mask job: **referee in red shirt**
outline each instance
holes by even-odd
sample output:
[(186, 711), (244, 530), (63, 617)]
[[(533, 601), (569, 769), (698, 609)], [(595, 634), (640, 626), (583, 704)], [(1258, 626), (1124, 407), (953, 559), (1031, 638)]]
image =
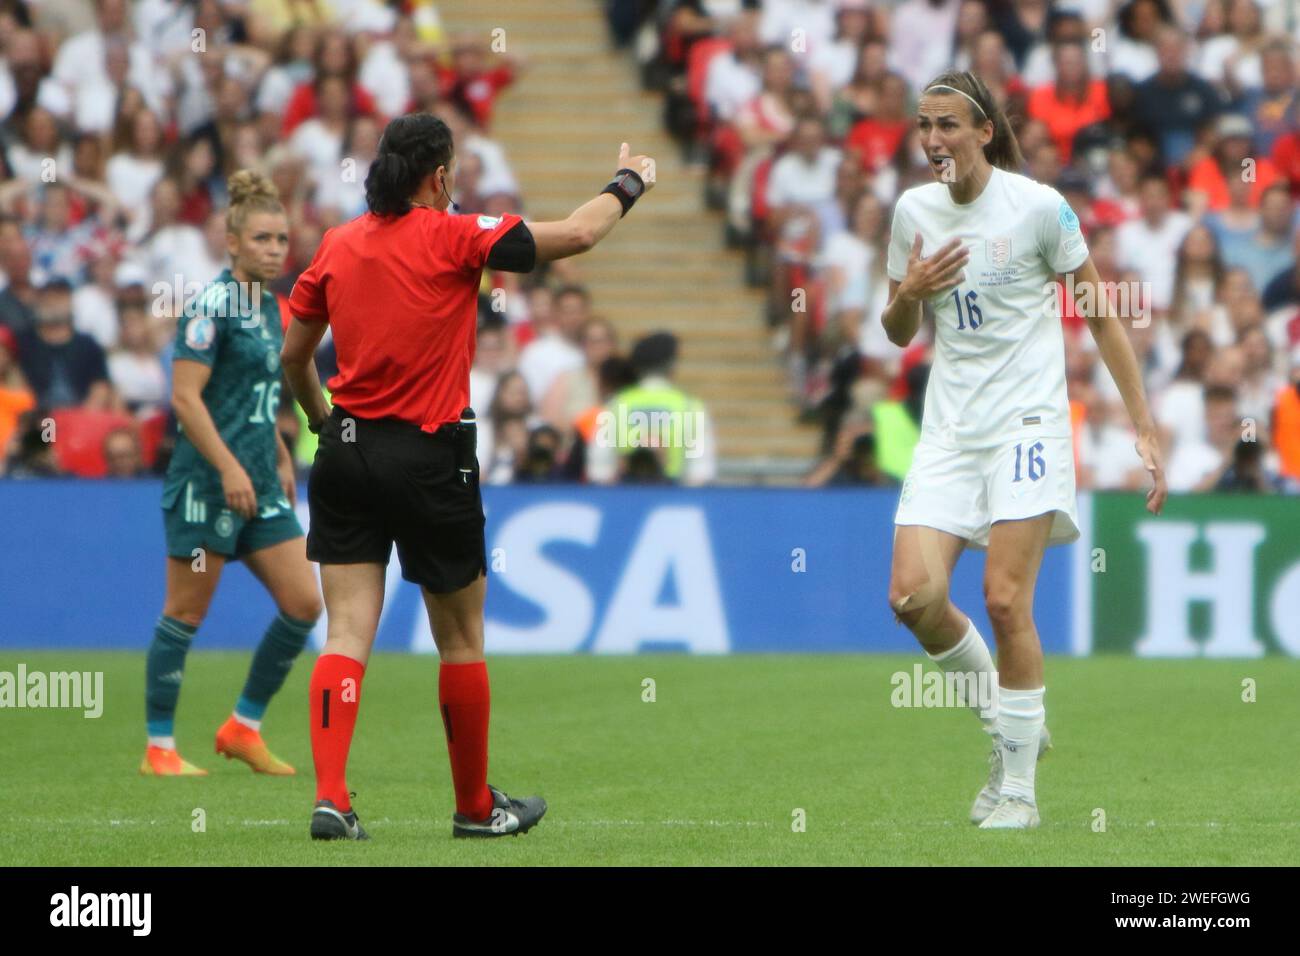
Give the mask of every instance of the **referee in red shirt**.
[[(593, 248), (654, 182), (654, 162), (622, 145), (614, 181), (561, 222), (524, 223), (519, 216), (448, 215), (457, 161), (449, 128), (434, 116), (420, 112), (390, 121), (365, 181), (368, 213), (327, 231), (311, 264), (298, 279), (290, 296), (291, 321), (281, 355), (285, 375), (320, 442), (309, 480), (308, 558), (319, 563), (328, 620), (328, 637), (310, 684), (311, 737), (318, 788), (310, 835), (318, 839), (367, 839), (351, 805), (345, 767), (360, 701), (362, 681), (383, 605), (386, 568), (395, 542), (405, 579), (420, 584), (440, 657), (439, 694), (456, 800), (452, 835), (490, 837), (526, 832), (547, 810), (541, 797), (513, 798), (488, 785), (489, 682), (484, 657), (485, 537), (472, 413), (467, 413), (482, 269), (527, 273), (539, 262), (569, 257)], [(332, 411), (323, 396), (312, 358), (328, 324), (332, 332), (340, 370), (330, 381)]]

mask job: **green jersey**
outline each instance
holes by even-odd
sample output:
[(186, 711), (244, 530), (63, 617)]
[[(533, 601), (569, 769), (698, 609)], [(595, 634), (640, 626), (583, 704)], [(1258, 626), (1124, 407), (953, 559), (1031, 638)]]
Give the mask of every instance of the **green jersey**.
[[(277, 475), (277, 441), (276, 417), (281, 391), (280, 353), (283, 337), (277, 301), (270, 291), (261, 287), (259, 300), (252, 294), (260, 286), (240, 283), (227, 268), (195, 299), (179, 319), (173, 358), (201, 362), (212, 370), (201, 397), (224, 443), (247, 472), (262, 507), (284, 497)], [(187, 500), (224, 502), (221, 477), (181, 429), (164, 483), (163, 507), (169, 508), (185, 490)]]

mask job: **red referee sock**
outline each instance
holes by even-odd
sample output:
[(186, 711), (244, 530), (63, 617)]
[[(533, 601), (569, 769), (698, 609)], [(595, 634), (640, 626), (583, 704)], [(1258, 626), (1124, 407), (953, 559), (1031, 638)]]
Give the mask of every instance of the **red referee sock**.
[(441, 663), (439, 679), (439, 698), (446, 735), (456, 799), (456, 811), (471, 820), (480, 821), (490, 817), (493, 807), (492, 798), (487, 786), (488, 742), (490, 694), (486, 662), (480, 661), (466, 664)]
[(358, 712), (360, 691), (365, 668), (359, 661), (339, 654), (325, 654), (317, 658), (310, 682), (310, 726), (313, 756), (317, 781), (316, 800), (329, 799), (342, 813), (351, 811), (350, 796), (346, 781), (346, 766)]

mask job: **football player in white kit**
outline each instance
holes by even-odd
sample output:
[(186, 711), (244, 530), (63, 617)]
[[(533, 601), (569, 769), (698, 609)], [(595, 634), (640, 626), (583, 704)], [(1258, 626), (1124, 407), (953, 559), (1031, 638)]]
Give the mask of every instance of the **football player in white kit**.
[[(1020, 175), (1021, 153), (1006, 118), (983, 83), (971, 73), (950, 72), (937, 77), (921, 94), (917, 120), (920, 139), (937, 181), (907, 190), (896, 202), (888, 260), (891, 296), (881, 319), (891, 342), (905, 347), (918, 331), (925, 302), (935, 316), (934, 358), (926, 392), (921, 434), (897, 509), (889, 598), (892, 608), (943, 671), (984, 678), (963, 678), (962, 686), (996, 686), (996, 700), (973, 706), (994, 742), (989, 779), (973, 805), (970, 818), (984, 829), (1017, 829), (1039, 825), (1034, 779), (1037, 757), (1050, 743), (1044, 724), (1043, 656), (1032, 613), (1035, 582), (1046, 545), (1074, 541), (1079, 535), (1062, 329), (1054, 292), (1056, 278), (1072, 274), (1076, 298), (1137, 431), (1136, 450), (1153, 480), (1146, 508), (1158, 514), (1167, 496), (1155, 430), (1132, 347), (1100, 284), (1074, 212), (1056, 190)], [(949, 600), (948, 580), (965, 547), (988, 549), (983, 590), (998, 653), (998, 669), (974, 623)]]

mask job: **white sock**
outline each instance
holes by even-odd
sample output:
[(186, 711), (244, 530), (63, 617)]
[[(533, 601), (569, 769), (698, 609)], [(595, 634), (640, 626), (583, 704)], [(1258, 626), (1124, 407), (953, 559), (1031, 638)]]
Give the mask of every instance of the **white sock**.
[(1001, 737), (1004, 772), (1001, 796), (1018, 796), (1035, 803), (1035, 773), (1038, 754), (1038, 743), (1045, 719), (1043, 700), (1045, 688), (1028, 690), (1000, 688), (997, 730)]
[(254, 719), (243, 716), (236, 712), (231, 713), (236, 721), (255, 730), (259, 730), (262, 722), (260, 719)]
[(148, 736), (148, 745), (168, 750), (176, 750), (176, 745), (174, 736)]
[[(986, 732), (992, 734), (996, 732), (995, 726), (998, 704), (997, 672), (988, 647), (971, 620), (967, 632), (955, 646), (936, 655), (927, 654), (934, 663), (947, 673), (972, 673), (976, 675), (976, 685), (977, 699), (968, 702), (972, 711), (982, 723)], [(990, 698), (988, 711), (982, 711), (978, 696), (982, 686), (988, 688)], [(980, 682), (979, 674), (990, 675)]]

